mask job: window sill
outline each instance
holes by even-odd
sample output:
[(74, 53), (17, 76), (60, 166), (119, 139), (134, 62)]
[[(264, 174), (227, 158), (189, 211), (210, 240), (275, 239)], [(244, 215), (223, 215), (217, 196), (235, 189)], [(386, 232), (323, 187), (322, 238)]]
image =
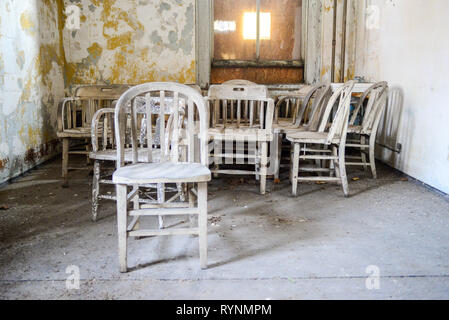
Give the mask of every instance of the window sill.
[(260, 61), (252, 60), (213, 60), (212, 67), (223, 68), (267, 68), (271, 67), (282, 68), (301, 68), (305, 66), (302, 60), (258, 60)]

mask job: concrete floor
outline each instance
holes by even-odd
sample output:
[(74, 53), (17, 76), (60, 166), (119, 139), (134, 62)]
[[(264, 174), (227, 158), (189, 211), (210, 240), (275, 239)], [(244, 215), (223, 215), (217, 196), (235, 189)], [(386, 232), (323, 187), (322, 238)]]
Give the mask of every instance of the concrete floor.
[[(350, 175), (361, 179), (350, 183), (351, 198), (345, 199), (339, 185), (300, 184), (300, 197), (291, 197), (288, 181), (274, 187), (270, 181), (271, 192), (265, 196), (258, 195), (258, 186), (250, 178), (243, 183), (237, 178), (222, 178), (209, 183), (209, 269), (201, 272), (199, 265), (197, 239), (189, 236), (147, 238), (142, 240), (131, 240), (129, 246), (129, 263), (134, 269), (125, 275), (118, 272), (115, 206), (114, 202), (103, 202), (100, 212), (101, 219), (94, 224), (90, 219), (90, 171), (73, 172), (70, 189), (63, 189), (60, 177), (60, 159), (54, 159), (0, 190), (0, 207), (6, 205), (8, 209), (0, 211), (0, 299), (120, 299), (124, 298), (165, 299), (449, 299), (449, 200), (403, 177), (390, 169), (379, 165), (380, 179), (375, 182), (361, 171), (353, 171)], [(66, 290), (66, 268), (72, 265), (79, 266), (81, 281), (79, 290)], [(367, 266), (378, 266), (380, 290), (367, 290)], [(176, 218), (167, 224), (182, 223), (182, 218)]]

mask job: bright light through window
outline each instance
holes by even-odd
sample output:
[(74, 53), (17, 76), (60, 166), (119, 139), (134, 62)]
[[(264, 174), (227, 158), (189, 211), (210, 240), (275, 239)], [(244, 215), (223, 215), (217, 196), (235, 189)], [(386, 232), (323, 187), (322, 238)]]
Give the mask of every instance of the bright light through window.
[(236, 22), (234, 21), (224, 21), (216, 20), (214, 23), (214, 31), (217, 32), (223, 33), (232, 32), (236, 31)]
[[(246, 40), (257, 40), (257, 12), (244, 12), (244, 19), (243, 38)], [(260, 15), (260, 40), (269, 40), (271, 37), (271, 13), (261, 12)]]

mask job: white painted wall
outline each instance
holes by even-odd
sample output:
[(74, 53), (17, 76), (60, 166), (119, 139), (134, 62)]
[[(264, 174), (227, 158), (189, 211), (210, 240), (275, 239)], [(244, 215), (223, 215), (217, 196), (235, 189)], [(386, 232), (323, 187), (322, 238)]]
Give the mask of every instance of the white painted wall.
[(449, 193), (449, 25), (449, 0), (366, 0), (366, 5), (376, 5), (379, 9), (380, 17), (378, 29), (367, 29), (364, 21), (368, 17), (365, 11), (360, 12), (358, 35), (357, 60), (355, 75), (361, 75), (372, 81), (387, 80), (391, 89), (391, 98), (378, 141), (391, 147), (400, 142), (403, 146), (402, 154), (398, 155), (380, 147), (379, 157), (396, 168), (444, 192)]

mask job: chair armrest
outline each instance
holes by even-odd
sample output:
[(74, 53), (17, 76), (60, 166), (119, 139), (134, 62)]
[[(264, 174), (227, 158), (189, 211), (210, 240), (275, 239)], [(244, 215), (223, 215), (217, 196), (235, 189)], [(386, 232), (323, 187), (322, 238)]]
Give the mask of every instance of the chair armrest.
[(102, 108), (95, 113), (92, 119), (91, 128), (91, 135), (92, 151), (94, 152), (98, 152), (98, 129), (100, 120), (103, 115), (110, 113), (110, 114), (114, 114), (116, 109), (112, 108)]
[(64, 98), (59, 102), (58, 107), (57, 119), (58, 125), (58, 130), (59, 132), (63, 132), (65, 128), (64, 125), (65, 109), (67, 102), (71, 101), (75, 101), (79, 100), (78, 98), (70, 97), (68, 98)]

